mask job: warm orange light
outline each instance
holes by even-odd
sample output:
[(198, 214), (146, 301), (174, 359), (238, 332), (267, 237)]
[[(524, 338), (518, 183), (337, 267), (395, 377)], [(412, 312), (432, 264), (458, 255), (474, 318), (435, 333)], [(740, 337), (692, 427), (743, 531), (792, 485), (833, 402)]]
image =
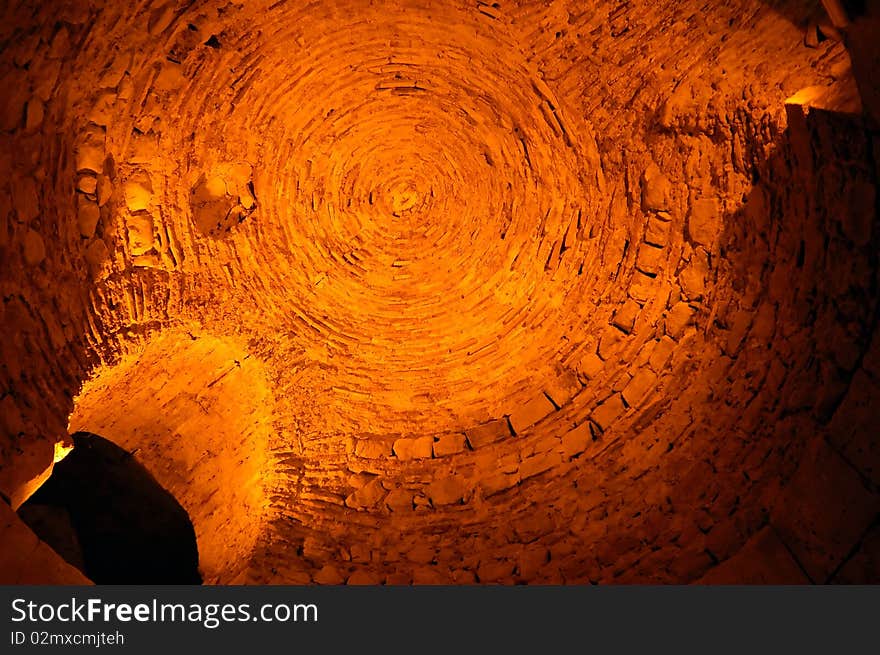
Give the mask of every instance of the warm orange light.
[(864, 580), (876, 554), (877, 475), (878, 149), (870, 120), (877, 77), (870, 42), (871, 15), (848, 15), (836, 1), (809, 10), (771, 3), (533, 2), (206, 0), (193, 7), (158, 0), (139, 3), (14, 3), (2, 15), (0, 139), (0, 492), (13, 510), (41, 485), (68, 450), (69, 431), (93, 431), (129, 451), (184, 507), (194, 523), (205, 581), (263, 583), (603, 583), (735, 580), (790, 582)]

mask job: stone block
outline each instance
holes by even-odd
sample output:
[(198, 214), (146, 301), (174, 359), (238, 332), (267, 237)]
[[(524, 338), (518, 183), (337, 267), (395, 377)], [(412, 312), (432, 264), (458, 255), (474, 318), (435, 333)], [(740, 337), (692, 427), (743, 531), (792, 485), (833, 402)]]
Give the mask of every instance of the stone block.
[(649, 244), (661, 248), (665, 247), (669, 243), (670, 222), (662, 220), (652, 213), (647, 223), (644, 241)]
[(433, 443), (433, 453), (434, 457), (441, 457), (455, 454), (464, 451), (466, 446), (466, 438), (464, 434), (460, 433), (450, 433), (436, 437)]
[(694, 310), (686, 303), (680, 301), (671, 307), (666, 316), (665, 327), (666, 334), (675, 339), (680, 338), (683, 334), (686, 328), (692, 323)]
[(105, 206), (111, 198), (113, 194), (113, 184), (109, 176), (105, 175), (100, 175), (97, 177), (96, 190), (95, 192), (97, 197), (98, 206), (101, 207)]
[(42, 101), (36, 97), (32, 97), (27, 103), (25, 115), (25, 130), (31, 131), (39, 128), (43, 121), (45, 109)]
[(578, 373), (588, 379), (592, 379), (598, 376), (604, 368), (605, 361), (600, 358), (596, 352), (586, 352), (575, 365)]
[(548, 452), (534, 455), (523, 460), (520, 465), (519, 470), (521, 479), (524, 480), (548, 471), (562, 463), (561, 453), (555, 452)]
[(483, 496), (488, 498), (496, 494), (509, 489), (517, 485), (520, 481), (518, 473), (511, 474), (499, 472), (480, 479), (479, 485), (483, 492)]
[(146, 254), (154, 249), (155, 239), (155, 228), (152, 216), (147, 213), (140, 213), (126, 217), (126, 222), (129, 250), (132, 256), (137, 256)]
[(659, 276), (650, 276), (636, 269), (633, 273), (632, 279), (627, 291), (629, 297), (640, 303), (644, 303), (654, 298), (658, 293), (658, 291), (661, 287), (661, 282)]
[(687, 235), (692, 242), (703, 246), (708, 249), (712, 248), (721, 232), (723, 225), (719, 204), (717, 198), (700, 198), (692, 201), (687, 222)]
[(91, 201), (80, 195), (78, 200), (77, 223), (81, 237), (90, 238), (94, 236), (100, 217), (100, 210), (97, 203)]
[(359, 457), (370, 459), (378, 459), (390, 457), (392, 453), (391, 442), (384, 440), (360, 439), (356, 442), (355, 449), (355, 454)]
[(582, 388), (578, 380), (576, 374), (571, 371), (566, 370), (561, 373), (546, 386), (544, 390), (545, 394), (549, 397), (556, 406), (561, 407), (567, 403)]
[(658, 274), (662, 269), (665, 262), (666, 252), (664, 249), (646, 243), (639, 247), (636, 259), (636, 267), (643, 272), (652, 275)]
[(136, 212), (145, 210), (149, 208), (153, 194), (153, 189), (150, 177), (145, 173), (139, 173), (132, 176), (123, 186), (123, 192), (127, 208), (132, 212)]
[(510, 429), (506, 419), (495, 419), (486, 423), (467, 429), (465, 433), (467, 441), (471, 448), (476, 449), (510, 436)]
[(655, 372), (660, 373), (665, 367), (675, 348), (675, 341), (669, 337), (664, 335), (657, 342), (648, 361), (649, 365)]
[(649, 211), (655, 211), (666, 210), (671, 207), (671, 185), (667, 177), (662, 173), (657, 165), (652, 163), (647, 167), (642, 176), (642, 205), (644, 210)]
[(509, 419), (512, 428), (516, 434), (520, 434), (526, 429), (551, 413), (556, 409), (544, 393), (539, 393), (534, 396), (524, 404), (514, 409), (511, 413)]
[(399, 489), (389, 492), (385, 498), (384, 502), (388, 509), (394, 512), (398, 512), (409, 511), (413, 509), (413, 493), (404, 489)]
[(379, 479), (376, 479), (357, 490), (348, 496), (345, 500), (346, 506), (355, 509), (366, 509), (374, 506), (387, 494)]
[(513, 575), (516, 563), (509, 560), (490, 560), (480, 563), (476, 573), (480, 583), (513, 584)]
[(314, 582), (324, 585), (340, 585), (346, 580), (339, 569), (332, 565), (328, 564), (322, 567), (319, 571), (314, 574), (313, 578)]
[(594, 441), (593, 436), (589, 421), (585, 421), (562, 436), (561, 444), (561, 453), (566, 458), (576, 457), (585, 451), (588, 446)]
[(45, 259), (46, 255), (45, 245), (41, 235), (32, 229), (28, 229), (24, 235), (22, 245), (22, 251), (24, 262), (30, 266), (37, 266)]
[(550, 559), (550, 554), (547, 548), (538, 544), (530, 544), (522, 549), (517, 559), (517, 572), (520, 577), (526, 580), (534, 580), (543, 566), (545, 566)]
[[(610, 325), (603, 331), (599, 340), (598, 353), (601, 358), (606, 361), (612, 358), (616, 348), (625, 337), (620, 328)], [(622, 322), (625, 317), (621, 317)], [(612, 320), (618, 320), (616, 318)]]
[(76, 172), (90, 172), (95, 174), (102, 173), (105, 154), (103, 145), (82, 144), (76, 150)]
[(412, 581), (414, 585), (448, 585), (452, 583), (452, 578), (449, 572), (436, 566), (422, 566), (414, 569), (412, 573)]
[(346, 585), (357, 586), (372, 586), (381, 584), (382, 580), (376, 572), (359, 569), (349, 575), (346, 581)]
[(419, 542), (411, 547), (404, 553), (407, 560), (419, 564), (428, 564), (434, 561), (437, 556), (437, 551), (435, 547), (429, 543)]
[(697, 583), (707, 585), (776, 585), (809, 584), (809, 580), (778, 536), (772, 526), (767, 525), (749, 539), (746, 543), (736, 554), (709, 570)]
[(90, 173), (80, 175), (77, 181), (77, 190), (84, 194), (93, 195), (97, 193), (97, 178)]
[(638, 406), (650, 392), (656, 388), (657, 384), (657, 375), (647, 368), (640, 368), (627, 385), (623, 388), (622, 395), (627, 404), (631, 406)]
[(692, 300), (699, 300), (703, 295), (705, 291), (705, 285), (709, 270), (708, 257), (706, 252), (702, 248), (698, 248), (692, 255), (689, 263), (682, 271), (679, 277), (679, 282), (682, 290), (687, 297)]
[(590, 417), (592, 421), (596, 423), (600, 429), (604, 431), (619, 417), (624, 413), (625, 407), (620, 393), (615, 393), (594, 409)]
[(104, 241), (99, 238), (95, 238), (87, 247), (84, 256), (94, 279), (103, 279), (110, 273), (110, 254)]
[(413, 438), (404, 438), (396, 440), (393, 445), (393, 452), (400, 460), (423, 459), (432, 457), (433, 451), (433, 437), (428, 436)]
[(552, 434), (548, 434), (536, 439), (529, 439), (527, 443), (524, 443), (520, 451), (520, 455), (521, 459), (537, 454), (546, 453), (552, 451), (557, 451), (561, 441), (560, 438)]
[(860, 539), (880, 510), (880, 495), (867, 489), (856, 471), (845, 462), (821, 437), (811, 443), (802, 457), (797, 470), (772, 511), (772, 522), (777, 528), (781, 537), (814, 582), (825, 583), (830, 575), (858, 543)]
[(426, 492), (434, 507), (453, 504), (463, 501), (468, 493), (468, 486), (464, 480), (451, 474), (451, 476), (447, 477), (438, 478), (428, 485)]
[(624, 332), (631, 333), (634, 327), (635, 322), (641, 310), (640, 305), (632, 299), (628, 299), (616, 310), (612, 320), (612, 324)]

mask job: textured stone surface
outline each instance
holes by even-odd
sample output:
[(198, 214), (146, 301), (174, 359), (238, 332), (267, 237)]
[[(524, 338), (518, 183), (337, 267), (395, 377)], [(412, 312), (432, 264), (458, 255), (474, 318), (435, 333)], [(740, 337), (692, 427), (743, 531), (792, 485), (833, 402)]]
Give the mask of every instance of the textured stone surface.
[(808, 584), (809, 580), (773, 529), (770, 525), (757, 533), (732, 557), (711, 570), (697, 582), (703, 584), (756, 584), (779, 585)]
[(809, 447), (795, 474), (773, 512), (773, 521), (782, 536), (813, 581), (820, 583), (827, 582), (868, 528), (880, 511), (880, 495), (869, 490), (853, 469), (821, 439)]
[(688, 236), (694, 243), (711, 248), (714, 244), (723, 226), (720, 214), (719, 204), (716, 198), (700, 198), (692, 201), (687, 224)]
[(95, 432), (134, 453), (137, 459), (178, 501), (188, 513), (198, 539), (200, 567), (205, 582), (227, 582), (240, 573), (261, 529), (266, 491), (262, 482), (268, 454), (268, 420), (260, 415), (273, 403), (262, 366), (244, 353), (236, 343), (192, 332), (169, 332), (114, 365), (100, 370), (81, 392), (77, 406), (70, 419), (70, 430)]
[(50, 473), (55, 449), (75, 424), (132, 449), (192, 515), (211, 581), (265, 583), (663, 583), (718, 579), (770, 580), (770, 569), (796, 577), (785, 552), (813, 579), (871, 580), (877, 488), (877, 191), (880, 148), (876, 133), (859, 115), (798, 101), (800, 90), (851, 81), (867, 61), (830, 38), (805, 48), (802, 26), (813, 10), (798, 2), (597, 2), (433, 3), (314, 2), (82, 3), (12, 1), (0, 11), (0, 142), (0, 319), (0, 490), (16, 507)]
[(433, 452), (434, 456), (439, 457), (450, 455), (462, 452), (465, 448), (466, 442), (465, 434), (455, 433), (443, 435), (436, 438), (433, 444)]
[(426, 491), (427, 495), (435, 506), (457, 503), (463, 500), (467, 492), (466, 486), (463, 480), (453, 477), (448, 477), (435, 480), (427, 486)]
[(554, 411), (555, 407), (545, 393), (541, 392), (534, 396), (521, 406), (514, 409), (509, 416), (509, 421), (511, 426), (515, 433), (520, 433)]
[(400, 460), (418, 459), (431, 458), (433, 451), (433, 437), (428, 436), (411, 439), (399, 439), (393, 443), (393, 452)]
[(24, 262), (30, 266), (35, 266), (41, 263), (46, 258), (46, 248), (43, 239), (40, 234), (33, 230), (28, 230), (24, 236), (23, 245), (22, 244)]
[(475, 449), (510, 436), (510, 428), (506, 419), (497, 419), (492, 421), (472, 427), (465, 432), (468, 443), (471, 448)]

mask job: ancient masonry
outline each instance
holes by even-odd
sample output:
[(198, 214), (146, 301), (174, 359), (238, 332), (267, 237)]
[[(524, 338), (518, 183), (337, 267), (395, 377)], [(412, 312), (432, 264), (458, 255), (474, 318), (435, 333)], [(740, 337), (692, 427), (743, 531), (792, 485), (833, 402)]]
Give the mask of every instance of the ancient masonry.
[(12, 0), (0, 7), (0, 457), (0, 579), (15, 582), (84, 580), (20, 522), (14, 511), (46, 480), (78, 429), (100, 434), (128, 450), (180, 501), (194, 524), (205, 582), (361, 584), (508, 583), (877, 582), (880, 578), (880, 338), (878, 334), (880, 133), (869, 115), (863, 63), (816, 3), (748, 0), (654, 2), (351, 0), (347, 2)]

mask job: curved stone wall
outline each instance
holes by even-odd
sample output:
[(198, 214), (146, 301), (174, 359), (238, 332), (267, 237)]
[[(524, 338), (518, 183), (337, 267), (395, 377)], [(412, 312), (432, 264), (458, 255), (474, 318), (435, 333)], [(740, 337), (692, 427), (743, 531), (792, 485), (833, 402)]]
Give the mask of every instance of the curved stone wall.
[[(15, 507), (44, 477), (69, 423), (155, 455), (153, 467), (183, 476), (172, 490), (184, 506), (216, 491), (222, 495), (260, 470), (258, 512), (248, 512), (234, 494), (229, 522), (205, 523), (199, 546), (230, 525), (254, 538), (214, 569), (253, 583), (342, 583), (860, 581), (876, 576), (878, 495), (877, 396), (877, 132), (844, 98), (853, 81), (844, 44), (804, 38), (803, 26), (823, 15), (812, 2), (630, 3), (522, 2), (209, 2), (9, 3), (3, 22), (0, 78), (10, 91), (0, 116), (0, 203), (4, 339), (0, 345), (2, 426), (0, 488)], [(210, 343), (232, 343), (266, 382), (237, 401), (225, 392), (193, 423), (199, 395), (186, 387), (221, 366), (202, 362), (187, 330)], [(252, 469), (206, 463), (205, 475), (164, 441), (188, 425), (200, 450), (205, 442), (202, 420), (228, 445), (228, 461), (269, 458)], [(144, 373), (174, 393), (152, 399)], [(184, 407), (170, 430), (159, 407)]]

